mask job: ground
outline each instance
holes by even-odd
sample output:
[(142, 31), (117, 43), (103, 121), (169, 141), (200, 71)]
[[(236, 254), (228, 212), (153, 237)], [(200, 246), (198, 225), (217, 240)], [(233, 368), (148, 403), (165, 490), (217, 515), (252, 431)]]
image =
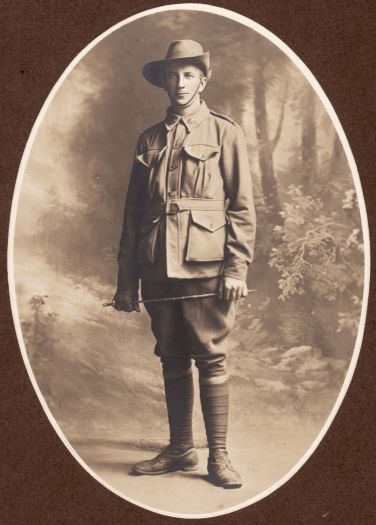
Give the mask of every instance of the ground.
[(239, 489), (228, 490), (216, 487), (208, 481), (206, 467), (208, 449), (199, 449), (200, 469), (193, 472), (176, 472), (158, 476), (135, 476), (130, 474), (131, 466), (136, 462), (153, 457), (158, 452), (135, 447), (130, 443), (105, 439), (92, 439), (80, 440), (72, 443), (79, 455), (96, 473), (104, 481), (128, 499), (166, 513), (199, 515), (227, 510), (240, 505), (244, 506), (245, 502), (266, 490), (287, 474), (307, 449), (314, 437), (306, 429), (302, 432), (282, 433), (276, 429), (272, 429), (267, 433), (252, 433), (246, 441), (238, 436), (230, 440), (231, 461), (241, 473), (244, 485)]

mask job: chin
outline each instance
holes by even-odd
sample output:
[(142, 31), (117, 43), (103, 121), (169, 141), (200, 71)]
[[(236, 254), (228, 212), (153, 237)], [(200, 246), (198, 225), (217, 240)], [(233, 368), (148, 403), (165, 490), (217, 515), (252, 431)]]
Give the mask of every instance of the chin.
[(183, 97), (175, 97), (174, 99), (174, 103), (178, 105), (180, 104), (184, 104), (189, 101), (189, 96), (185, 96)]

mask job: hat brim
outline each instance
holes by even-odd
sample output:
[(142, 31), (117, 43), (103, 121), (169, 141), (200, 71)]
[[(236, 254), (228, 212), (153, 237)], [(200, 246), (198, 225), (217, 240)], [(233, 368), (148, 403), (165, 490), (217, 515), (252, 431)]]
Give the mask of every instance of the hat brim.
[(177, 57), (153, 61), (146, 64), (143, 69), (143, 75), (146, 80), (155, 86), (162, 88), (164, 87), (164, 83), (162, 73), (164, 67), (169, 63), (182, 62), (195, 65), (201, 69), (208, 81), (210, 78), (211, 74), (209, 52), (203, 53), (205, 54), (188, 57)]

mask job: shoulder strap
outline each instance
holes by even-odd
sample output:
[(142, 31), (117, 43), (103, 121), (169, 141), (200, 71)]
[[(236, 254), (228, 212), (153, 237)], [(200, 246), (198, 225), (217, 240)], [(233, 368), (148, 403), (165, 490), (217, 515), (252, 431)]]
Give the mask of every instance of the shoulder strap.
[(229, 122), (235, 126), (239, 126), (238, 125), (236, 122), (226, 115), (219, 113), (213, 110), (210, 110), (210, 113), (217, 117), (218, 117), (225, 120)]

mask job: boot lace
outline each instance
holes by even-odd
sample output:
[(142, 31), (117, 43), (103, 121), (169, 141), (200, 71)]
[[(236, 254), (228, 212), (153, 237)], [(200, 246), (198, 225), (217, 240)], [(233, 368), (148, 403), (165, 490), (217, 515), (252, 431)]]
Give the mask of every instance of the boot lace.
[(230, 470), (235, 471), (228, 457), (228, 454), (226, 450), (220, 449), (215, 449), (213, 454), (211, 458), (211, 462), (214, 463), (218, 464), (222, 467), (227, 468)]

